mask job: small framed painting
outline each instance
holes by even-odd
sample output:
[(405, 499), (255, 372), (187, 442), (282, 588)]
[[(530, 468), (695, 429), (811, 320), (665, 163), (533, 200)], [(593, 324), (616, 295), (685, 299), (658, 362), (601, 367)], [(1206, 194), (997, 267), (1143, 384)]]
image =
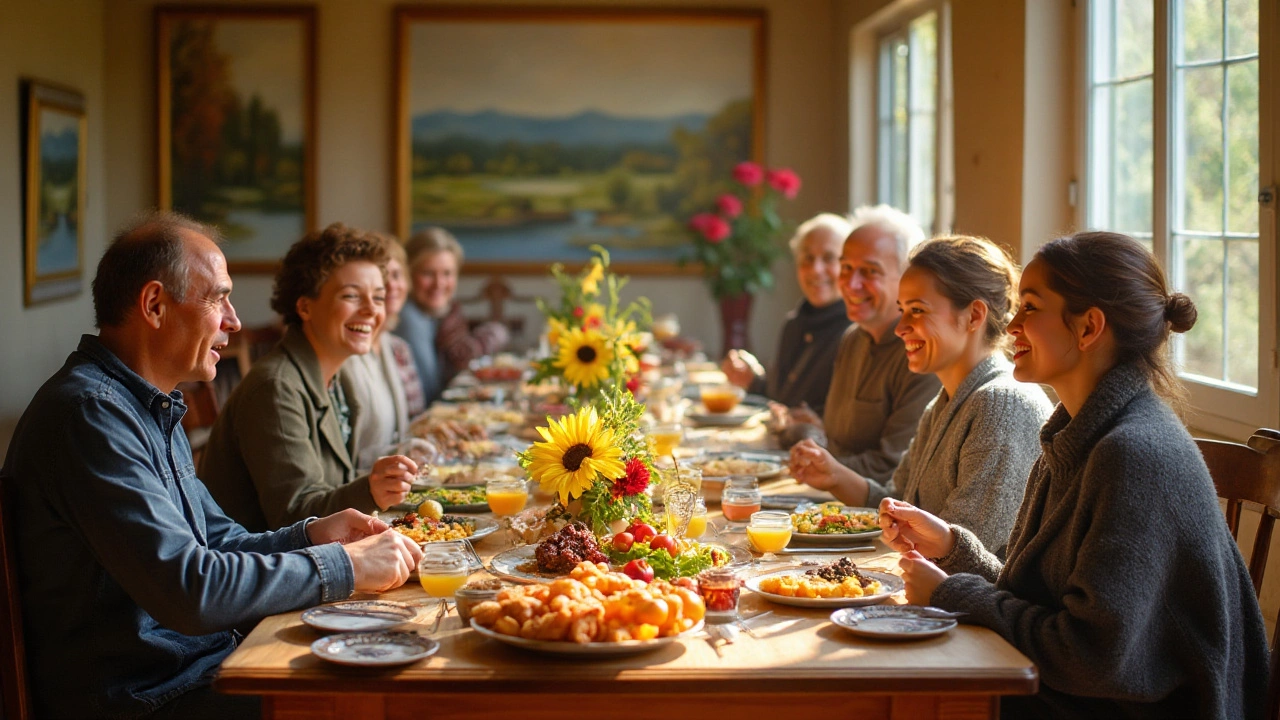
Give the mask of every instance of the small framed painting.
[(158, 77), (159, 200), (161, 208), (177, 210), (219, 228), (224, 238), (223, 249), (232, 272), (273, 272), (288, 248), (315, 225), (315, 8), (302, 6), (197, 6), (175, 5), (156, 8), (156, 30)]
[(396, 9), (396, 229), (404, 238), (432, 224), (450, 230), (466, 249), (467, 271), (544, 274), (552, 262), (576, 266), (590, 259), (593, 244), (608, 248), (616, 270), (633, 274), (697, 273), (697, 267), (678, 268), (690, 238), (684, 219), (711, 203), (736, 162), (762, 159), (766, 14), (760, 9), (568, 8), (415, 5)]
[(86, 205), (86, 176), (87, 120), (84, 96), (77, 91), (36, 80), (23, 82), (24, 103), (25, 231), (24, 305), (28, 306), (78, 294), (82, 289), (83, 248), (84, 242), (83, 218)]

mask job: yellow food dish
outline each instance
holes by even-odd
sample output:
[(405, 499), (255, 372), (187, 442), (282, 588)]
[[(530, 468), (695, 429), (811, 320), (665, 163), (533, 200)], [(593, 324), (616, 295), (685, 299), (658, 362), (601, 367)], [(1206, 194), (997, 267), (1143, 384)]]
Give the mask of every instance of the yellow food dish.
[(869, 580), (864, 588), (856, 577), (849, 577), (838, 583), (803, 574), (797, 575), (776, 576), (764, 578), (760, 581), (760, 589), (765, 592), (786, 597), (815, 598), (857, 598), (880, 593), (883, 585), (877, 580)]

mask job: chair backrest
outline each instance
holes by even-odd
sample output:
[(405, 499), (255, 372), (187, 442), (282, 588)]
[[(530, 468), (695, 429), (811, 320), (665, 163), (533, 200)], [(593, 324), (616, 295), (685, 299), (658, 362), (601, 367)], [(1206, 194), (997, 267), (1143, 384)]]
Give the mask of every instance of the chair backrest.
[(13, 540), (14, 533), (10, 482), (0, 475), (0, 699), (5, 720), (26, 720), (32, 716), (30, 692), (27, 682), (21, 606), (21, 596), (17, 580), (18, 576), (16, 550)]
[[(1247, 445), (1203, 439), (1196, 440), (1207, 465), (1219, 496), (1226, 500), (1226, 520), (1231, 533), (1238, 541), (1241, 511), (1244, 502), (1261, 506), (1261, 517), (1249, 559), (1249, 570), (1256, 594), (1260, 596), (1275, 519), (1280, 516), (1280, 432), (1263, 428), (1252, 436)], [(1280, 620), (1273, 633), (1267, 718), (1280, 719), (1280, 661), (1277, 657), (1280, 639)]]

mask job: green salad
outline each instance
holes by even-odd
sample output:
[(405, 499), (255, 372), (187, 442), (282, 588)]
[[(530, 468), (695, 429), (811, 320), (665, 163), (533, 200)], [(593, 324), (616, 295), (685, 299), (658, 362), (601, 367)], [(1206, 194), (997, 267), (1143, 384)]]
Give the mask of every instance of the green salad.
[(469, 486), (467, 487), (448, 488), (440, 487), (411, 492), (407, 495), (404, 502), (408, 504), (417, 505), (428, 499), (435, 500), (445, 507), (465, 505), (482, 504), (487, 502), (486, 486)]
[(730, 560), (730, 555), (722, 548), (695, 542), (674, 557), (665, 549), (652, 549), (647, 542), (635, 541), (627, 552), (620, 552), (607, 543), (601, 546), (614, 565), (622, 565), (634, 559), (645, 559), (653, 569), (656, 578), (670, 580), (680, 577), (694, 577), (700, 572), (709, 568), (726, 565)]

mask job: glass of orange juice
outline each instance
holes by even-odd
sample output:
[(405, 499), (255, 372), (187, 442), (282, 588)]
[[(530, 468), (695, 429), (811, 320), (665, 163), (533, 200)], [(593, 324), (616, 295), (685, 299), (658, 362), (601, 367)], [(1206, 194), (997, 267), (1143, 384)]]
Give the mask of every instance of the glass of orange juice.
[(697, 539), (706, 533), (708, 526), (707, 510), (705, 502), (703, 498), (697, 498), (694, 508), (693, 514), (690, 518), (684, 534), (684, 538), (692, 540)]
[(759, 560), (763, 562), (772, 562), (778, 560), (776, 553), (787, 547), (792, 535), (791, 517), (789, 513), (776, 511), (760, 511), (752, 514), (747, 529), (747, 537), (753, 548), (762, 554)]
[(457, 590), (465, 584), (471, 569), (467, 554), (460, 545), (453, 543), (433, 543), (425, 546), (423, 556), (418, 565), (419, 582), (428, 596), (440, 599), (440, 609), (437, 617), (443, 617), (448, 611), (447, 603)]
[(671, 456), (683, 439), (683, 426), (678, 423), (663, 423), (652, 426), (647, 432), (653, 443), (653, 450), (655, 457), (664, 457)]
[(528, 484), (522, 479), (505, 477), (489, 479), (486, 484), (486, 495), (489, 508), (496, 515), (503, 517), (514, 515), (522, 511), (527, 503), (529, 498)]

